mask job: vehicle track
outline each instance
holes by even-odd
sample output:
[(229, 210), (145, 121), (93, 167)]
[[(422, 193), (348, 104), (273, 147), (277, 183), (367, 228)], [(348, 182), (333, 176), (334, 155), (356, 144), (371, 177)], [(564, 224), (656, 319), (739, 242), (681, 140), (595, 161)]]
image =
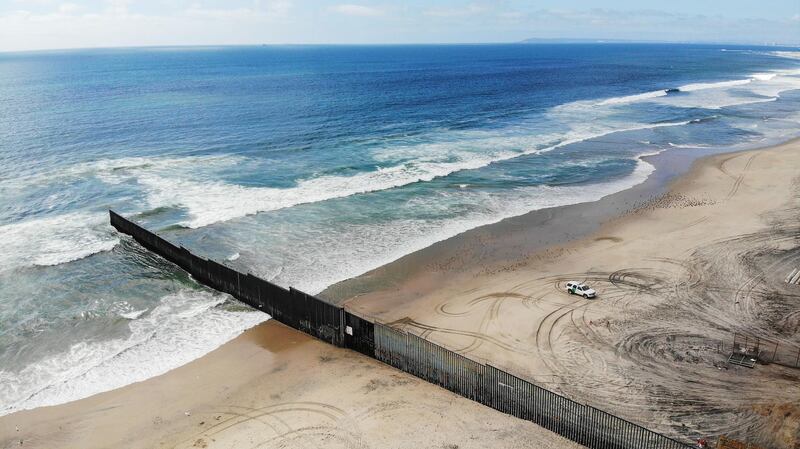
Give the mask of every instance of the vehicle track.
[[(508, 351), (526, 355), (533, 354), (533, 351), (518, 347), (505, 342), (495, 337), (478, 332), (455, 329), (425, 324), (408, 317), (406, 317), (386, 324), (389, 326), (401, 328), (407, 331), (409, 327), (421, 331), (429, 330), (431, 334), (438, 333), (450, 335), (465, 336), (474, 338), (494, 345), (500, 348)], [(418, 335), (420, 332), (413, 332)]]
[[(206, 412), (211, 416), (216, 416), (214, 424), (178, 443), (173, 447), (185, 447), (199, 438), (212, 438), (236, 427), (258, 423), (274, 436), (249, 447), (259, 447), (265, 443), (288, 436), (301, 437), (308, 429), (326, 429), (327, 433), (337, 434), (344, 433), (350, 436), (348, 447), (365, 447), (358, 436), (358, 423), (349, 417), (342, 409), (326, 403), (305, 401), (275, 404), (259, 408), (254, 408), (237, 405), (230, 405), (222, 409)], [(300, 428), (294, 428), (291, 424), (291, 415), (297, 413), (316, 415), (320, 419), (328, 423), (323, 426), (315, 426)]]
[(748, 157), (747, 161), (740, 174), (736, 175), (733, 174), (724, 167), (726, 163), (741, 156), (735, 155), (725, 159), (720, 165), (719, 167), (722, 172), (734, 179), (734, 183), (731, 188), (725, 199), (729, 199), (736, 195), (745, 177), (746, 172), (750, 169), (754, 159), (760, 154), (758, 153), (754, 153)]

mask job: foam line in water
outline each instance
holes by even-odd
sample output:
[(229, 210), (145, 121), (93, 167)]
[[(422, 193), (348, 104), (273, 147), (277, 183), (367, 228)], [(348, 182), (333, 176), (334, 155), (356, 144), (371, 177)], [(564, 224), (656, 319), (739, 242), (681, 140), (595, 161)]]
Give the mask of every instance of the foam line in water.
[[(639, 154), (634, 170), (629, 175), (613, 181), (574, 186), (539, 186), (520, 188), (499, 196), (470, 189), (454, 189), (450, 194), (455, 204), (480, 204), (481, 208), (470, 213), (446, 219), (410, 219), (396, 220), (376, 225), (353, 224), (339, 230), (319, 229), (313, 235), (313, 246), (305, 247), (301, 244), (293, 248), (294, 258), (284, 258), (279, 272), (276, 276), (273, 267), (265, 267), (259, 274), (278, 283), (295, 285), (306, 291), (317, 293), (334, 283), (354, 277), (436, 243), (477, 227), (494, 223), (535, 210), (598, 200), (603, 197), (637, 185), (645, 181), (656, 168), (643, 158), (661, 153), (657, 151)], [(315, 261), (311, 265), (296, 255), (307, 254), (309, 259)], [(435, 202), (434, 207), (439, 207), (441, 198), (430, 198)], [(425, 204), (414, 204), (421, 209), (425, 210)]]
[(627, 103), (643, 101), (668, 95), (666, 90), (658, 90), (654, 91), (620, 97), (611, 97), (596, 104), (600, 106), (623, 104)]
[(56, 265), (80, 259), (99, 252), (111, 250), (120, 241), (117, 235), (107, 224), (105, 214), (77, 212), (55, 216), (31, 219), (21, 222), (8, 224), (0, 226), (0, 271), (27, 266), (47, 266)]
[(752, 75), (752, 78), (758, 81), (768, 81), (772, 79), (779, 74), (775, 72), (771, 72), (773, 73), (757, 73)]
[(790, 59), (796, 59), (794, 60), (800, 59), (800, 51), (773, 51), (775, 52), (770, 52), (768, 53), (772, 55)]
[(677, 89), (682, 92), (691, 92), (701, 90), (713, 89), (717, 89), (729, 87), (742, 86), (748, 84), (754, 80), (751, 77), (746, 79), (725, 81), (718, 82), (704, 83), (694, 83), (681, 86)]
[(494, 163), (550, 151), (571, 144), (619, 132), (687, 125), (688, 121), (649, 124), (609, 123), (576, 123), (576, 117), (584, 117), (585, 110), (571, 109), (566, 105), (549, 112), (547, 119), (573, 123), (568, 131), (546, 135), (517, 134), (502, 130), (493, 134), (480, 131), (453, 132), (448, 141), (426, 143), (409, 147), (393, 146), (374, 153), (377, 167), (374, 171), (364, 172), (351, 176), (324, 176), (302, 179), (292, 188), (250, 187), (220, 181), (217, 172), (249, 161), (241, 156), (202, 156), (155, 158), (127, 158), (84, 164), (65, 171), (69, 174), (84, 176), (90, 173), (107, 183), (114, 184), (134, 180), (145, 189), (149, 208), (181, 207), (186, 209), (190, 218), (180, 224), (187, 227), (196, 228), (249, 215), (359, 194), (396, 188), (417, 182), (425, 182), (461, 171), (479, 169)]
[(299, 181), (296, 187), (285, 189), (240, 186), (217, 181), (200, 182), (188, 179), (179, 179), (157, 176), (145, 173), (138, 176), (138, 181), (149, 189), (149, 203), (153, 207), (168, 205), (186, 207), (192, 217), (181, 225), (196, 228), (249, 215), (338, 198), (401, 187), (412, 183), (428, 181), (462, 171), (478, 169), (499, 162), (523, 156), (547, 152), (571, 144), (619, 132), (687, 125), (689, 121), (663, 123), (613, 127), (590, 130), (584, 134), (579, 132), (573, 137), (543, 148), (531, 148), (518, 151), (499, 151), (488, 156), (465, 153), (458, 154), (459, 160), (454, 162), (414, 161), (348, 177), (336, 176), (327, 176)]
[[(81, 164), (63, 170), (60, 176), (83, 177), (93, 174), (105, 182), (116, 184), (132, 179), (145, 188), (149, 208), (181, 206), (187, 210), (189, 217), (182, 225), (195, 228), (248, 215), (359, 194), (401, 187), (416, 182), (425, 182), (465, 170), (479, 169), (493, 163), (546, 152), (571, 144), (620, 132), (684, 125), (691, 121), (652, 124), (618, 123), (603, 119), (607, 111), (618, 105), (643, 101), (663, 101), (680, 106), (713, 108), (731, 105), (775, 101), (780, 92), (800, 87), (800, 79), (792, 76), (795, 71), (785, 70), (767, 73), (758, 73), (745, 80), (691, 84), (681, 87), (689, 96), (674, 96), (658, 91), (603, 100), (599, 103), (612, 108), (598, 108), (598, 102), (578, 101), (555, 107), (545, 114), (545, 119), (568, 126), (566, 130), (547, 135), (519, 133), (517, 129), (501, 130), (493, 134), (480, 131), (450, 132), (446, 140), (409, 147), (394, 146), (375, 152), (376, 170), (351, 176), (325, 176), (302, 179), (292, 188), (248, 187), (221, 181), (218, 172), (237, 164), (247, 163), (248, 159), (240, 156), (200, 156), (153, 158), (136, 157)], [(70, 261), (113, 248), (117, 241), (116, 237), (105, 232), (97, 221), (88, 225), (87, 220), (104, 220), (99, 213), (95, 218), (84, 216), (39, 219), (0, 227), (0, 235), (5, 237), (0, 245), (0, 262), (4, 268), (28, 265), (52, 265)], [(757, 97), (709, 96), (709, 92), (721, 92), (746, 85)], [(34, 258), (25, 258), (17, 246), (33, 242)], [(5, 180), (21, 188), (30, 180)], [(34, 177), (40, 182), (53, 174), (42, 173)], [(588, 113), (593, 120), (584, 120)]]
[[(662, 90), (596, 101), (577, 101), (552, 108), (543, 118), (567, 128), (547, 135), (519, 132), (526, 126), (524, 121), (512, 128), (491, 133), (480, 131), (451, 131), (439, 139), (409, 147), (393, 145), (374, 153), (376, 169), (351, 176), (323, 176), (300, 179), (292, 188), (249, 187), (221, 181), (217, 171), (236, 164), (246, 163), (248, 159), (238, 156), (202, 156), (158, 158), (130, 158), (85, 164), (64, 171), (70, 176), (82, 176), (91, 171), (104, 182), (119, 183), (131, 178), (144, 187), (149, 208), (178, 207), (186, 209), (189, 218), (179, 225), (195, 228), (248, 215), (354, 195), (396, 188), (417, 182), (425, 182), (465, 170), (479, 169), (493, 163), (546, 152), (571, 144), (620, 132), (683, 125), (689, 122), (651, 124), (619, 123), (609, 120), (615, 107), (629, 103), (657, 101), (680, 107), (713, 109), (729, 106), (774, 101), (782, 91), (800, 87), (800, 79), (790, 77), (792, 70), (757, 73), (746, 79), (717, 82), (687, 84), (678, 88), (689, 95), (669, 95)], [(755, 96), (732, 96), (727, 90), (746, 86)]]
[[(800, 88), (800, 80), (792, 76), (799, 74), (798, 70), (788, 69), (762, 73), (755, 73), (744, 79), (713, 82), (685, 84), (673, 90), (687, 94), (695, 93), (695, 96), (669, 96), (667, 90), (660, 90), (619, 97), (613, 97), (592, 104), (595, 106), (612, 106), (651, 101), (657, 101), (673, 105), (685, 107), (699, 107), (711, 109), (772, 101), (776, 100), (781, 92)], [(765, 96), (770, 98), (757, 98), (731, 95), (728, 89), (740, 89), (746, 86), (752, 94)]]
[[(414, 147), (392, 147), (375, 153), (376, 164), (382, 164), (375, 171), (349, 176), (325, 176), (301, 180), (292, 188), (247, 187), (214, 180), (218, 171), (248, 161), (245, 157), (231, 155), (152, 158), (139, 157), (105, 160), (77, 165), (61, 170), (58, 176), (79, 177), (94, 175), (105, 182), (116, 184), (133, 178), (145, 188), (149, 207), (186, 207), (190, 218), (181, 224), (195, 228), (248, 215), (337, 198), (400, 187), (416, 182), (424, 182), (465, 170), (478, 169), (493, 163), (546, 152), (568, 145), (618, 132), (684, 125), (691, 121), (655, 124), (627, 124), (596, 120), (578, 121), (576, 117), (599, 117), (606, 113), (596, 102), (578, 101), (551, 108), (545, 118), (570, 126), (566, 131), (536, 136), (503, 132), (488, 134), (479, 131), (454, 133), (449, 141), (425, 143)], [(102, 251), (110, 250), (119, 240), (106, 229), (103, 214), (71, 214), (65, 216), (34, 219), (25, 222), (0, 226), (0, 265), (5, 269), (23, 266), (54, 265), (71, 261)], [(660, 91), (603, 100), (600, 105), (613, 107), (621, 104), (644, 101), (663, 101), (688, 107), (717, 107), (774, 101), (782, 91), (800, 88), (800, 79), (794, 76), (797, 70), (783, 70), (766, 73), (758, 73), (745, 80), (684, 85), (681, 89), (692, 92), (689, 97), (668, 95)], [(757, 97), (709, 96), (709, 92), (723, 91), (746, 85)], [(29, 182), (41, 182), (54, 174), (41, 173), (30, 179), (7, 179), (2, 182), (22, 188)], [(32, 253), (33, 257), (25, 257), (26, 252)], [(398, 158), (405, 158), (404, 162), (397, 163)], [(481, 147), (484, 151), (472, 151)]]
[(675, 144), (671, 142), (666, 143), (671, 147), (676, 148), (686, 149), (705, 148), (709, 148), (710, 146), (711, 145), (701, 144)]
[(148, 313), (131, 314), (128, 318), (129, 332), (127, 338), (75, 343), (68, 351), (52, 355), (17, 371), (0, 368), (0, 415), (37, 407), (53, 405), (76, 400), (160, 375), (202, 356), (235, 337), (245, 330), (270, 318), (260, 311), (226, 311), (219, 307), (228, 296), (204, 291), (184, 290), (162, 298), (159, 305)]

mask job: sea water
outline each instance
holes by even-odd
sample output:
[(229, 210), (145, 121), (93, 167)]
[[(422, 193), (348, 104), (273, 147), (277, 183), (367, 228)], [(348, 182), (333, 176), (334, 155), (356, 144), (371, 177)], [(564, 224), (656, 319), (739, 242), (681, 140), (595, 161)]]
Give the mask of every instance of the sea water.
[(594, 200), (643, 182), (654, 169), (641, 156), (679, 148), (750, 148), (788, 140), (800, 134), (800, 59), (791, 49), (686, 45), (516, 45), (380, 46), (291, 46), (94, 50), (0, 54), (0, 414), (77, 399), (157, 375), (207, 353), (267, 317), (199, 285), (182, 272), (117, 234), (108, 224), (107, 209), (112, 208), (196, 252), (281, 284), (313, 293), (463, 231), (537, 209)]

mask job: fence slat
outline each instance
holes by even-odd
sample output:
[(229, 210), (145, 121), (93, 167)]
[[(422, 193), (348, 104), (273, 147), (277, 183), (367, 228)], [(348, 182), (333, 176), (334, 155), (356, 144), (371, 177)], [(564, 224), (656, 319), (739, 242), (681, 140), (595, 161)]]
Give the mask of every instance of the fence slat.
[[(502, 412), (528, 420), (592, 449), (638, 449), (647, 448), (686, 449), (690, 446), (590, 406), (582, 404), (489, 365), (482, 364), (416, 335), (364, 319), (328, 302), (295, 289), (288, 290), (250, 274), (243, 274), (217, 262), (200, 258), (181, 246), (177, 246), (110, 210), (110, 223), (120, 232), (130, 235), (144, 247), (183, 269), (199, 282), (230, 295), (251, 306), (267, 313), (274, 319), (329, 343), (355, 350), (408, 373)], [(800, 349), (792, 348), (785, 350), (775, 343), (771, 356), (773, 360), (788, 364), (800, 365)], [(760, 340), (734, 335), (734, 349), (761, 345)]]

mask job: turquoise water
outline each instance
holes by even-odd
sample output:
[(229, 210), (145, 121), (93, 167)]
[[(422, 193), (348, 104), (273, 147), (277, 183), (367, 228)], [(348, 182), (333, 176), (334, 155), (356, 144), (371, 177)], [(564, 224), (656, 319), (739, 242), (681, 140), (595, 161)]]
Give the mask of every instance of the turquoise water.
[(538, 45), (165, 48), (0, 54), (0, 413), (71, 400), (156, 375), (202, 355), (265, 318), (209, 290), (117, 235), (106, 223), (110, 207), (197, 251), (268, 279), (312, 293), (468, 229), (536, 209), (593, 200), (640, 183), (654, 170), (640, 156), (681, 148), (749, 148), (782, 141), (800, 135), (800, 59), (772, 48), (628, 44), (624, 45)]

